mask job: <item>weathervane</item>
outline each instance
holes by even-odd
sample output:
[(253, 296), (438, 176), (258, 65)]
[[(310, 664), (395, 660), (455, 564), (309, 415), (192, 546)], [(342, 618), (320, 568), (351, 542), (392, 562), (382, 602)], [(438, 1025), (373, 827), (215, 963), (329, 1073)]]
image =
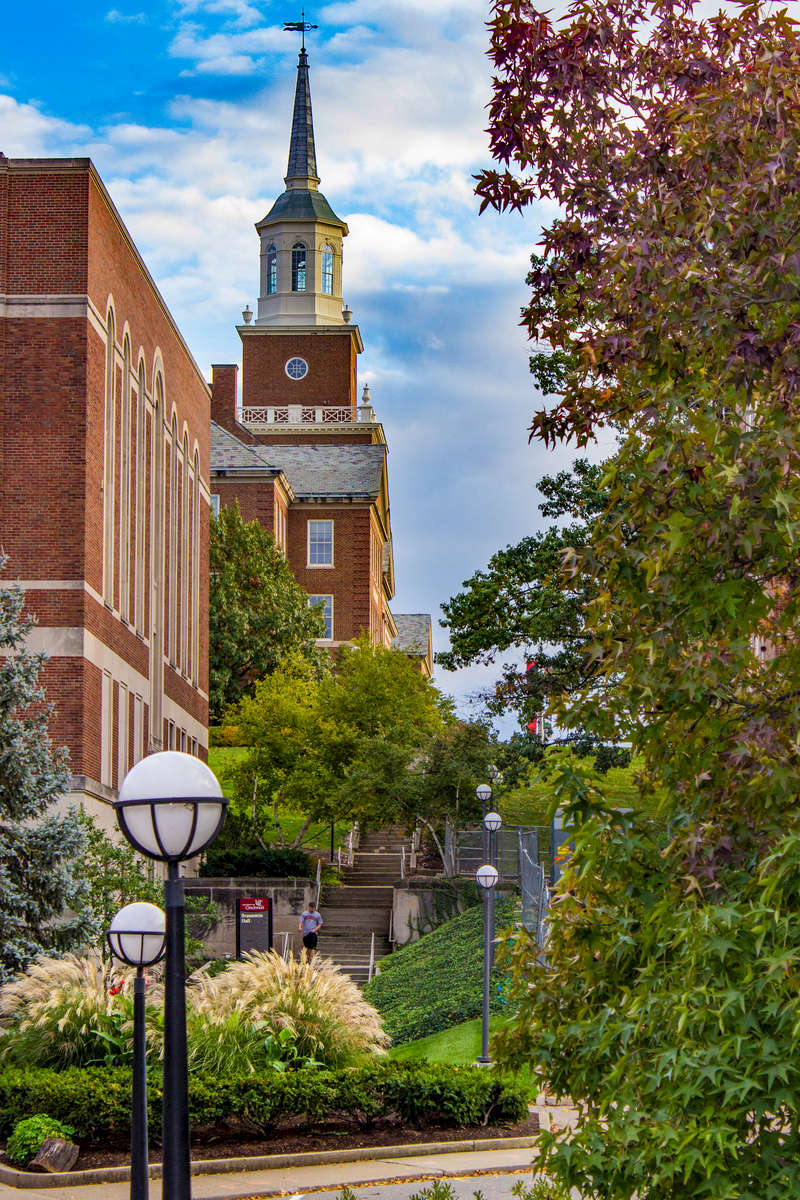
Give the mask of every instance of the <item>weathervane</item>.
[(301, 32), (302, 38), (301, 50), (305, 52), (305, 44), (304, 40), (305, 32), (318, 29), (317, 25), (306, 22), (304, 10), (301, 10), (301, 20), (298, 22), (285, 22), (283, 26), (284, 31), (296, 31)]

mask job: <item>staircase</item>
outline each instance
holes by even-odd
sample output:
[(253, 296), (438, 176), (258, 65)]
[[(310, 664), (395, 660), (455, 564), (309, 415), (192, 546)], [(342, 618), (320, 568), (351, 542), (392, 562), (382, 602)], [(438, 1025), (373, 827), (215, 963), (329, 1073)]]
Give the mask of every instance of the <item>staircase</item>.
[(408, 863), (409, 837), (400, 826), (364, 834), (351, 867), (341, 867), (341, 886), (325, 889), (321, 901), (321, 910), (324, 922), (320, 937), (320, 953), (330, 959), (356, 983), (363, 984), (369, 979), (371, 946), (375, 964), (393, 949), (389, 940), (393, 896), (393, 885), (400, 880), (404, 846)]

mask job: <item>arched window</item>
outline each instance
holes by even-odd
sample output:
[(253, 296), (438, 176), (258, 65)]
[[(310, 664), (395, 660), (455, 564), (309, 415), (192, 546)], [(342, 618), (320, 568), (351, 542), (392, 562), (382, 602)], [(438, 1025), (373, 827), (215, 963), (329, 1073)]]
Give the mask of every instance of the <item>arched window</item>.
[(329, 295), (333, 295), (333, 269), (334, 255), (333, 248), (327, 244), (323, 247), (322, 254), (322, 292)]
[(119, 610), (124, 621), (130, 618), (130, 542), (131, 457), (131, 350), (129, 338), (126, 333), (123, 345), (123, 368), (121, 396), (120, 473), (120, 594)]
[(277, 290), (277, 250), (275, 245), (271, 244), (268, 248), (267, 253), (267, 294), (275, 294)]
[(174, 665), (177, 660), (178, 541), (179, 518), (178, 509), (178, 434), (177, 417), (173, 414), (171, 428), (170, 482), (169, 507), (169, 532), (168, 629), (169, 646), (168, 653), (169, 661)]
[(151, 505), (150, 642), (151, 653), (150, 676), (150, 746), (161, 750), (163, 743), (162, 717), (163, 683), (164, 607), (164, 470), (165, 460), (164, 393), (163, 380), (159, 372), (155, 377), (154, 390), (155, 397), (152, 430)]
[(193, 684), (197, 685), (199, 673), (199, 588), (200, 566), (200, 467), (199, 452), (195, 448), (194, 459), (193, 486), (193, 535), (192, 558), (192, 601), (191, 624), (192, 633), (191, 676)]
[(185, 674), (189, 675), (189, 631), (191, 619), (190, 612), (190, 533), (189, 510), (190, 497), (189, 478), (189, 448), (188, 435), (184, 432), (182, 460), (182, 498), (181, 521), (181, 594), (180, 617), (180, 667)]
[(113, 607), (114, 587), (114, 528), (115, 506), (115, 427), (116, 421), (115, 404), (116, 366), (115, 321), (113, 309), (109, 309), (107, 321), (104, 441), (103, 496), (103, 597), (106, 604)]
[(134, 597), (134, 620), (137, 631), (142, 635), (145, 631), (144, 604), (145, 586), (145, 484), (146, 472), (145, 449), (146, 389), (144, 361), (140, 361), (137, 386), (136, 437), (136, 496), (135, 519), (135, 574)]
[(293, 245), (292, 250), (292, 291), (305, 291), (307, 286), (307, 250), (305, 245), (298, 242)]

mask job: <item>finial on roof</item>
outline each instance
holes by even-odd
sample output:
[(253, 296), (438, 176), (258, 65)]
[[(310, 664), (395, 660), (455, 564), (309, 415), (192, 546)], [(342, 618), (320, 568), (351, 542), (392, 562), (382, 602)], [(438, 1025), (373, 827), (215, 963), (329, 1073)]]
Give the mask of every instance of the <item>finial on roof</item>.
[(284, 31), (301, 31), (301, 52), (305, 52), (305, 47), (304, 38), (305, 32), (318, 29), (317, 25), (306, 22), (304, 10), (301, 10), (301, 22), (284, 22), (283, 27)]

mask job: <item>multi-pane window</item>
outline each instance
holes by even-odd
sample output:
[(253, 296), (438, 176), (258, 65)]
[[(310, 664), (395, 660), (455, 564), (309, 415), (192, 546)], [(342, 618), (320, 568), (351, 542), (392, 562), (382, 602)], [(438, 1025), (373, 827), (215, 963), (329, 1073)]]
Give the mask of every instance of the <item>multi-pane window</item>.
[(324, 636), (325, 640), (333, 640), (333, 595), (311, 595), (309, 598), (309, 607), (319, 607), (325, 623), (325, 632)]
[(210, 499), (210, 508), (211, 512), (215, 517), (219, 517), (220, 507), (220, 494), (211, 494)]
[(292, 291), (305, 291), (307, 286), (307, 250), (305, 245), (298, 242), (293, 245), (292, 250)]
[(277, 290), (277, 247), (273, 244), (268, 247), (267, 254), (267, 294), (275, 294)]
[(308, 566), (333, 566), (333, 520), (308, 520)]
[(333, 248), (329, 245), (324, 245), (322, 252), (322, 290), (324, 294), (333, 295)]

